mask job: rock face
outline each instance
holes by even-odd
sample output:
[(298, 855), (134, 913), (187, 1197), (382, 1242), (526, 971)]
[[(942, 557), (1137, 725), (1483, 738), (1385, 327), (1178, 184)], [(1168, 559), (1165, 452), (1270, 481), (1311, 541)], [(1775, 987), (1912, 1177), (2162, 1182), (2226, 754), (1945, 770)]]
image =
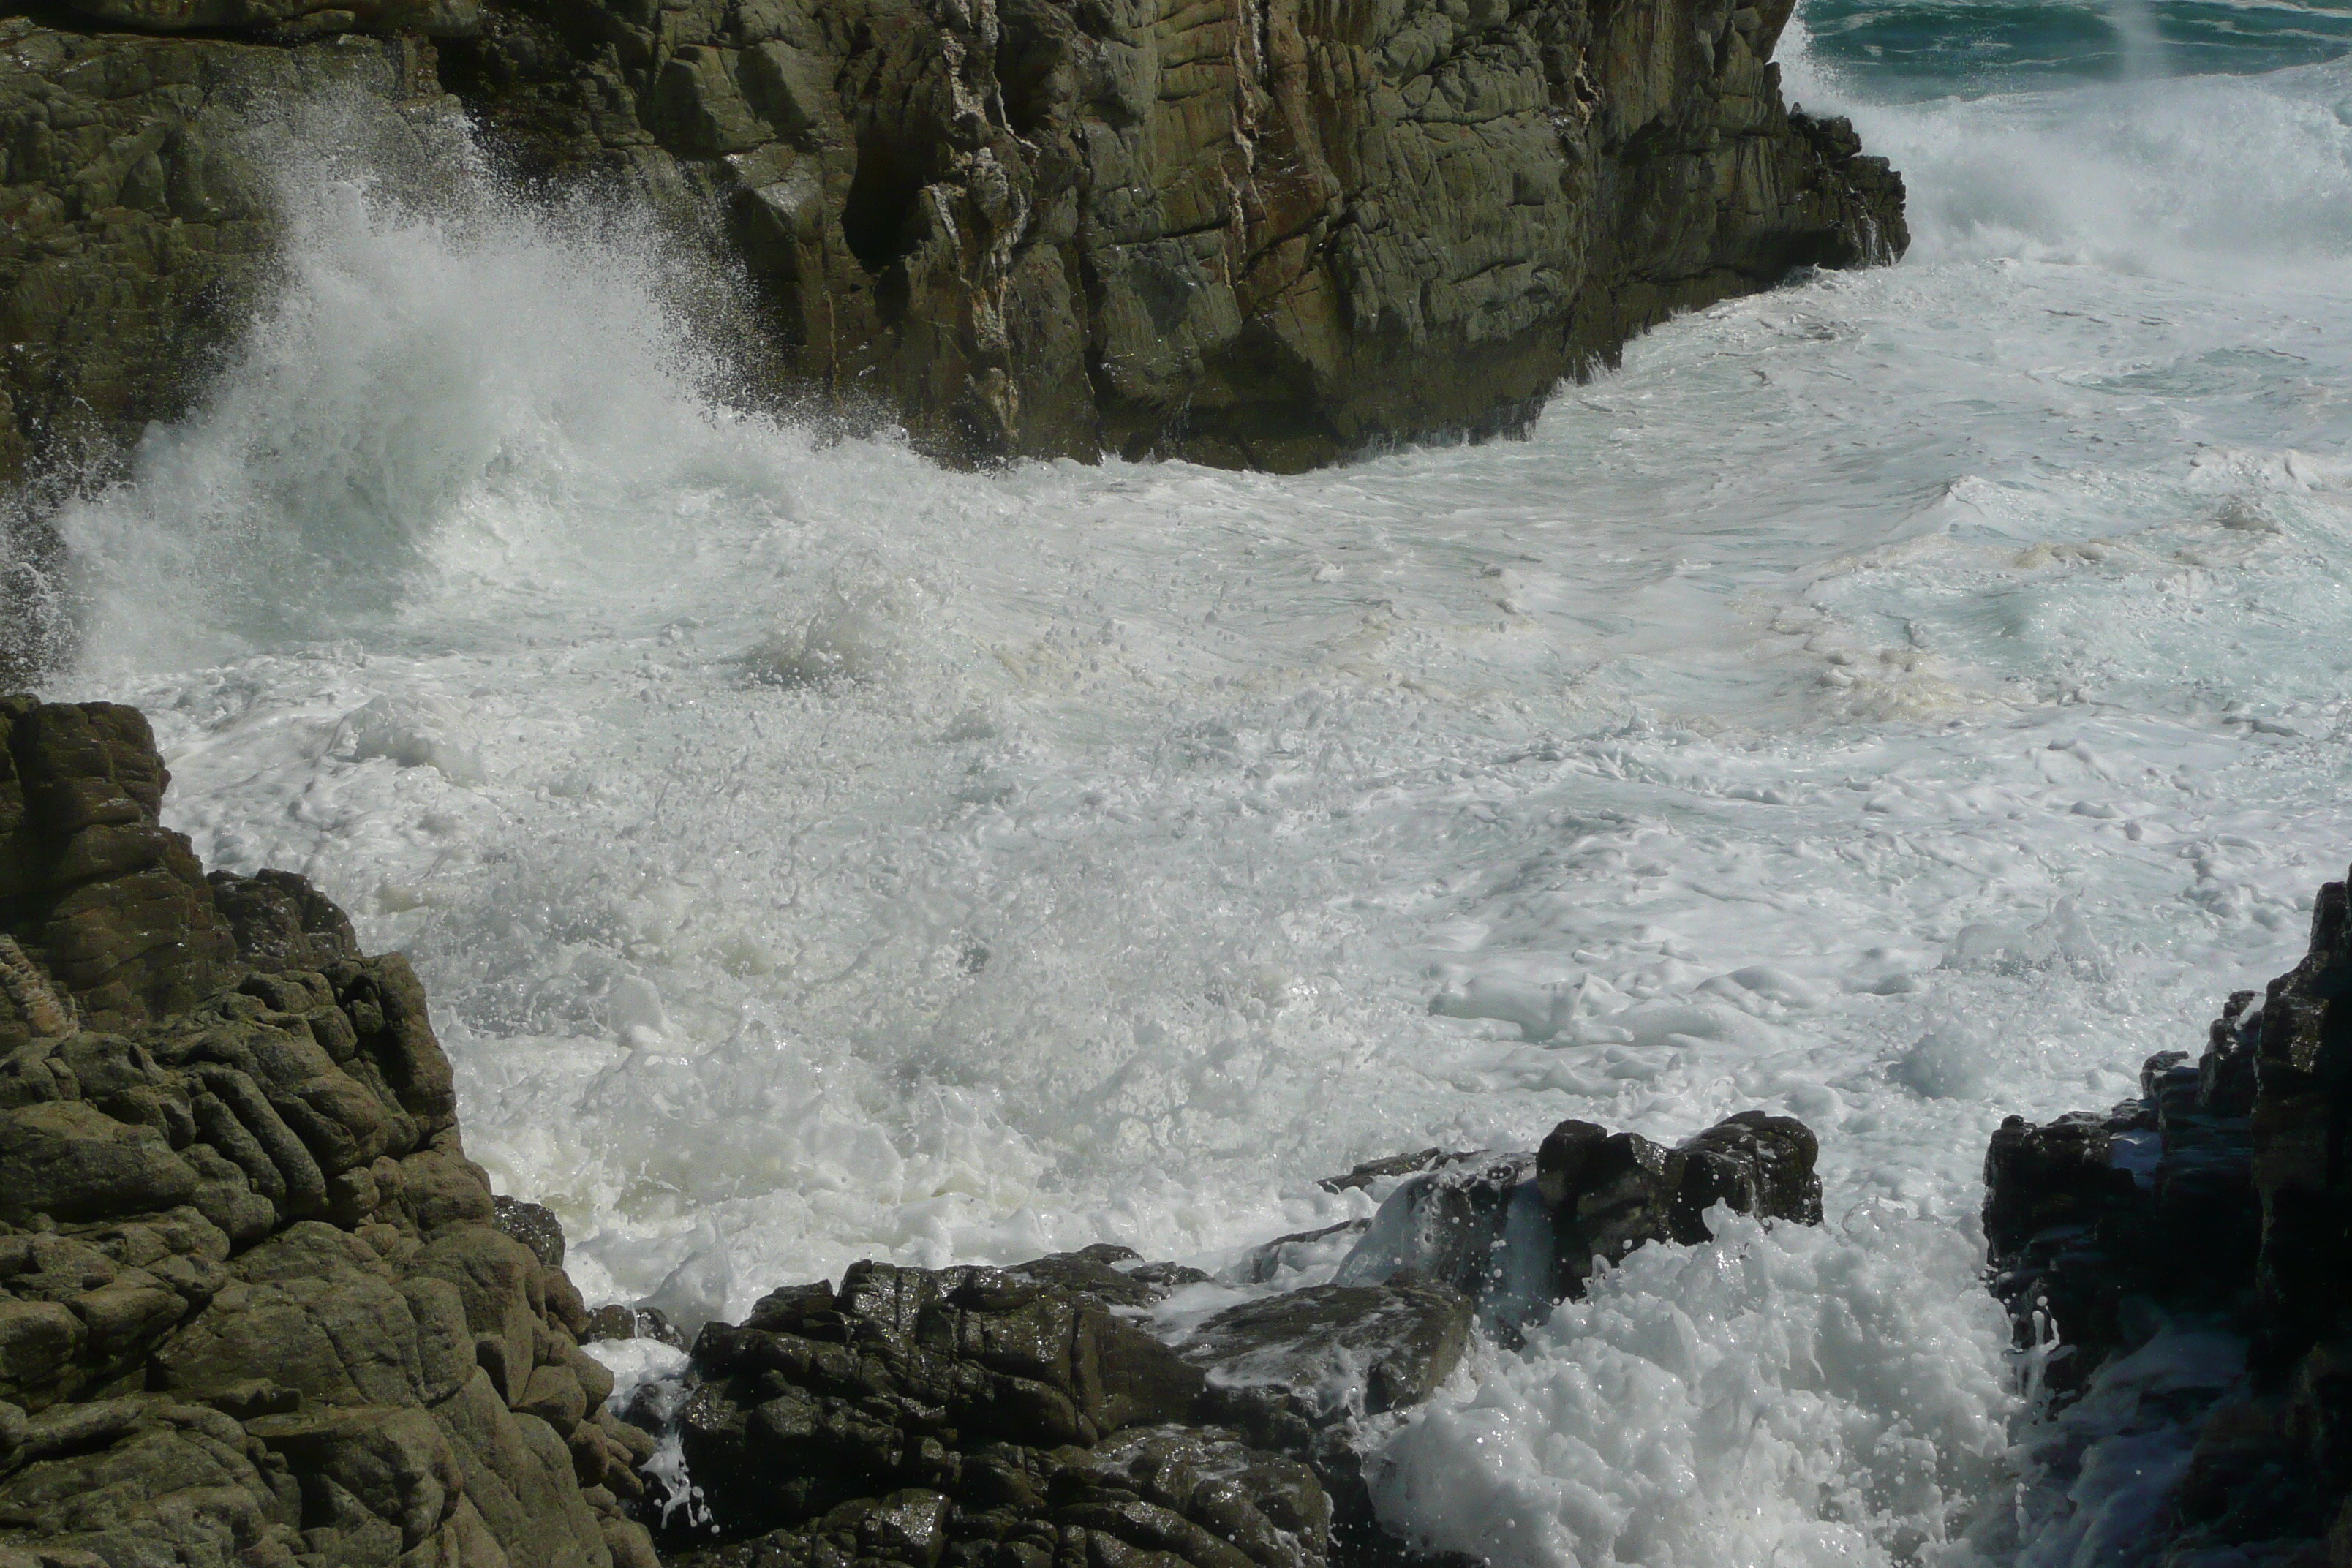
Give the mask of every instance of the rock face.
[(2162, 1313), (2204, 1313), (2233, 1323), (2251, 1342), (2245, 1388), (2205, 1416), (2193, 1459), (2161, 1522), (2162, 1548), (2180, 1559), (2228, 1548), (2250, 1552), (2245, 1559), (2352, 1562), (2352, 936), (2344, 882), (2320, 889), (2307, 957), (2263, 992), (2232, 994), (2196, 1062), (2179, 1051), (2152, 1057), (2142, 1071), (2143, 1096), (2101, 1114), (2079, 1112), (2038, 1128), (2013, 1117), (1995, 1134), (1987, 1156), (1986, 1222), (1997, 1294), (2011, 1308), (2021, 1347), (2057, 1342), (2046, 1381), (2062, 1400), (2081, 1393), (2102, 1364), (2145, 1342)]
[(561, 1268), (497, 1226), (488, 1179), (463, 1154), (450, 1077), (416, 979), (400, 957), (362, 958), (341, 915), (296, 877), (203, 878), (184, 839), (157, 825), (166, 774), (142, 716), (126, 708), (1, 702), (0, 1098), (0, 1554), (12, 1563), (459, 1564), (473, 1568), (652, 1568), (649, 1540), (621, 1509), (652, 1442), (604, 1409), (612, 1378), (575, 1345), (586, 1312)]
[[(406, 111), (463, 101), (520, 174), (562, 182), (614, 179), (731, 244), (758, 304), (732, 333), (749, 380), (899, 417), (928, 449), (956, 458), (1123, 452), (1293, 470), (1387, 439), (1521, 426), (1555, 385), (1670, 311), (1766, 286), (1795, 266), (1888, 259), (1905, 247), (1901, 182), (1844, 125), (1789, 111), (1769, 58), (1792, 0), (1213, 0), (1181, 7), (1124, 0), (75, 0), (0, 17), (0, 480), (67, 473), (179, 410), (244, 312), (279, 234), (268, 197), (273, 155), (247, 133), (285, 106), (331, 92)], [(18, 520), (16, 595), (39, 596), (46, 538)]]
[[(1323, 1568), (1328, 1550), (1330, 1505), (1312, 1469), (1202, 1421), (1209, 1382), (1201, 1370), (1112, 1310), (1156, 1300), (1164, 1289), (1108, 1267), (1134, 1254), (1097, 1248), (1008, 1270), (966, 1268), (930, 1271), (860, 1263), (841, 1282), (780, 1289), (761, 1300), (742, 1325), (708, 1324), (692, 1351), (698, 1386), (677, 1419), (688, 1470), (698, 1489), (692, 1527), (677, 1536), (668, 1563), (738, 1568), (816, 1568), (871, 1558), (917, 1568), (1045, 1568), (1060, 1564), (1147, 1568), (1177, 1561), (1200, 1568)], [(690, 1547), (703, 1530), (730, 1539), (723, 1546)]]
[(823, 6), (805, 0), (508, 0), (488, 6), (481, 34), (444, 48), (444, 76), (525, 171), (557, 177), (605, 168), (720, 215), (767, 306), (782, 374), (895, 410), (930, 448), (957, 456), (1172, 454), (1216, 464), (1297, 470), (1387, 438), (1511, 429), (1528, 421), (1555, 384), (1669, 312), (1766, 286), (1795, 266), (1891, 259), (1906, 246), (1900, 179), (1861, 150), (1850, 126), (1790, 114), (1769, 58), (1793, 0), (1736, 7), (1729, 0), (1210, 0), (1181, 7), (1136, 0), (857, 0)]

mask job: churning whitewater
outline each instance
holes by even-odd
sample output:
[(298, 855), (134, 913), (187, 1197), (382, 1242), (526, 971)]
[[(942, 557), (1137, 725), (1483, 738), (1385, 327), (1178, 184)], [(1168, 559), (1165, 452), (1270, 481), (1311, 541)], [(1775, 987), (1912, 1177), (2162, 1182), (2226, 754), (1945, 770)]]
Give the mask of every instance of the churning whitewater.
[[(1910, 180), (1917, 246), (1899, 268), (1821, 276), (1671, 323), (1549, 408), (1529, 441), (1406, 451), (1297, 479), (1123, 463), (943, 473), (896, 445), (731, 413), (682, 313), (677, 263), (610, 212), (524, 213), (481, 178), (417, 197), (362, 152), (289, 167), (284, 285), (198, 413), (146, 438), (132, 477), (67, 513), (84, 629), (72, 689), (146, 707), (178, 780), (171, 818), (210, 865), (296, 868), (352, 910), (366, 944), (413, 955), (457, 1068), (470, 1154), (564, 1219), (582, 1289), (705, 1319), (867, 1256), (936, 1267), (1112, 1241), (1217, 1268), (1264, 1239), (1371, 1212), (1315, 1179), (1401, 1149), (1528, 1146), (1570, 1115), (1670, 1141), (1748, 1106), (1800, 1116), (1821, 1134), (1829, 1223), (1641, 1250), (1512, 1351), (1488, 1347), (1375, 1458), (1376, 1500), (1399, 1530), (1507, 1567), (2099, 1560), (2179, 1457), (2051, 1479), (2031, 1442), (2030, 1376), (1981, 1283), (1981, 1156), (1993, 1127), (2132, 1094), (2143, 1057), (2197, 1045), (2220, 998), (2299, 955), (2313, 889), (2352, 855), (2344, 627), (2352, 604), (2352, 81), (2341, 18), (2295, 9), (1817, 6), (1787, 47), (1793, 98), (1849, 111)], [(2226, 1352), (2140, 1366), (2151, 1385), (2229, 1376)]]

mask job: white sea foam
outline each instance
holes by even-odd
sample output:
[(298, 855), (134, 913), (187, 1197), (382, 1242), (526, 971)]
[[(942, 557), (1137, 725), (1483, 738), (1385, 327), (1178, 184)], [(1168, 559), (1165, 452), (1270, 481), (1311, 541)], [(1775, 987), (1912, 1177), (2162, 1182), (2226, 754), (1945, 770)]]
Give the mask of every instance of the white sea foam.
[(2013, 1392), (1987, 1348), (2007, 1338), (2002, 1312), (1976, 1285), (1982, 1244), (1964, 1228), (1855, 1213), (1841, 1229), (1764, 1226), (1718, 1208), (1711, 1246), (1645, 1247), (1596, 1278), (1587, 1299), (1561, 1306), (1518, 1355), (1496, 1354), (1469, 1384), (1414, 1413), (1367, 1471), (1383, 1518), (1435, 1521), (1425, 1539), (1504, 1568), (1627, 1563), (1689, 1568), (1718, 1563), (1847, 1564), (1946, 1546), (2002, 1470)]
[(1864, 110), (1865, 132), (1910, 173), (1921, 247), (1901, 268), (1828, 277), (1685, 319), (1633, 346), (1623, 372), (1562, 395), (1528, 442), (1412, 451), (1297, 479), (1116, 463), (945, 474), (887, 441), (838, 442), (718, 407), (676, 310), (677, 267), (619, 228), (514, 213), (476, 186), (406, 202), (362, 168), (290, 169), (288, 284), (205, 407), (142, 448), (135, 478), (65, 517), (95, 607), (74, 691), (146, 705), (177, 775), (170, 813), (210, 863), (300, 869), (351, 908), (367, 943), (413, 953), (457, 1067), (468, 1147), (504, 1187), (556, 1207), (584, 1291), (703, 1316), (861, 1258), (1005, 1260), (1104, 1239), (1219, 1266), (1264, 1238), (1370, 1214), (1312, 1179), (1403, 1148), (1527, 1148), (1566, 1115), (1673, 1139), (1747, 1106), (1801, 1115), (1821, 1133), (1833, 1226), (1645, 1253), (1399, 1436), (1381, 1494), (1406, 1529), (1517, 1563), (1888, 1561), (1961, 1526), (2008, 1414), (2000, 1331), (1969, 1279), (1984, 1140), (2005, 1113), (2041, 1117), (2131, 1093), (2144, 1055), (2195, 1044), (2219, 995), (2292, 960), (2314, 887), (2347, 858), (2340, 633), (2352, 608), (2352, 285), (2308, 263), (2349, 231), (2339, 69), (2181, 88), (2163, 117), (2106, 91)]

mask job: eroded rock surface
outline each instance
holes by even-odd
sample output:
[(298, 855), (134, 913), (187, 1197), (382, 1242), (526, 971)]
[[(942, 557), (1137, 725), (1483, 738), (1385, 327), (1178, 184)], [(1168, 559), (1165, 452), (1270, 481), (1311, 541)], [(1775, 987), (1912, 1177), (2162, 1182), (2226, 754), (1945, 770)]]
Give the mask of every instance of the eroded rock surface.
[(498, 1227), (487, 1177), (463, 1155), (449, 1068), (432, 1032), (422, 988), (401, 957), (362, 958), (345, 921), (298, 877), (204, 878), (185, 840), (157, 821), (168, 775), (134, 710), (9, 699), (0, 705), (0, 1555), (26, 1563), (463, 1564), (467, 1568), (652, 1568), (649, 1539), (622, 1509), (650, 1442), (604, 1408), (613, 1380), (576, 1346), (586, 1311), (562, 1269)]
[(1892, 258), (1906, 246), (1900, 180), (1841, 122), (1791, 114), (1769, 59), (1791, 0), (1743, 7), (1720, 0), (1399, 0), (1344, 6), (1310, 0), (991, 0), (941, 6), (891, 0), (817, 5), (800, 0), (507, 0), (488, 6), (479, 36), (446, 47), (444, 75), (526, 172), (566, 179), (600, 168), (720, 216), (766, 300), (782, 374), (894, 409), (931, 448), (963, 457), (1171, 453), (1221, 465), (1299, 469), (1384, 438), (1521, 426), (1559, 382), (1668, 312), (1769, 285), (1795, 266)]
[[(617, 183), (732, 247), (757, 302), (730, 332), (745, 383), (900, 418), (927, 448), (949, 457), (1173, 453), (1217, 464), (1297, 469), (1391, 437), (1519, 426), (1557, 384), (1668, 312), (1768, 285), (1796, 266), (1890, 258), (1905, 247), (1901, 181), (1840, 121), (1810, 120), (1785, 106), (1770, 56), (1791, 0), (1394, 0), (1361, 6), (1295, 0), (77, 0), (0, 16), (0, 481), (42, 473), (63, 484), (185, 404), (243, 319), (283, 229), (269, 187), (289, 143), (258, 135), (302, 103), (373, 104), (398, 118), (465, 106), (520, 174), (557, 184)], [(15, 594), (36, 604), (55, 591), (54, 540), (18, 517)]]
[[(1312, 1470), (1203, 1420), (1204, 1374), (1118, 1311), (1159, 1300), (1168, 1286), (1110, 1267), (1135, 1255), (1103, 1247), (1012, 1268), (913, 1269), (861, 1262), (840, 1283), (784, 1288), (762, 1299), (741, 1325), (708, 1324), (694, 1344), (693, 1372), (701, 1381), (677, 1422), (698, 1498), (671, 1563), (806, 1568), (870, 1558), (922, 1568), (947, 1562), (961, 1568), (1149, 1568), (1176, 1561), (1202, 1568), (1321, 1568), (1328, 1550), (1330, 1506)], [(694, 1550), (693, 1537), (709, 1529), (727, 1543)]]
[(2352, 1161), (2344, 1134), (2352, 1115), (2352, 942), (2343, 882), (2320, 889), (2307, 957), (2263, 991), (2231, 994), (2197, 1060), (2178, 1050), (2152, 1057), (2142, 1069), (2142, 1096), (2103, 1113), (2078, 1112), (2038, 1127), (2011, 1117), (1988, 1150), (1985, 1218), (1997, 1293), (2011, 1309), (2021, 1347), (2037, 1352), (2046, 1384), (2062, 1402), (2081, 1395), (2103, 1367), (2171, 1323), (2231, 1326), (2251, 1342), (2244, 1382), (2201, 1418), (2194, 1457), (2151, 1536), (2151, 1560), (2350, 1562), (2352, 1555)]

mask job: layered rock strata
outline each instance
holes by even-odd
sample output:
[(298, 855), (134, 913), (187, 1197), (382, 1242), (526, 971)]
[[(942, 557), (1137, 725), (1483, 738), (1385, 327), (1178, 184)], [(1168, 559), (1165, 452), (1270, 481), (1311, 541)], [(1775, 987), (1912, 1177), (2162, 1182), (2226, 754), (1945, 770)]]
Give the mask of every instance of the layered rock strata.
[(296, 876), (203, 877), (186, 841), (158, 823), (168, 774), (134, 710), (0, 700), (0, 1557), (11, 1564), (464, 1565), (467, 1568), (654, 1568), (649, 1538), (624, 1510), (652, 1442), (605, 1408), (613, 1379), (577, 1346), (586, 1310), (528, 1215), (505, 1218), (541, 1249), (502, 1231), (486, 1176), (464, 1156), (451, 1079), (415, 977), (399, 956), (362, 957), (341, 914)]
[(2039, 1127), (2011, 1117), (1988, 1149), (1986, 1217), (1995, 1293), (2010, 1305), (2022, 1346), (2046, 1366), (2045, 1384), (2062, 1402), (2083, 1394), (2102, 1368), (2169, 1322), (2205, 1321), (2232, 1327), (2251, 1342), (2244, 1383), (2202, 1415), (2194, 1456), (2165, 1507), (2157, 1554), (2185, 1562), (2214, 1552), (2249, 1553), (2231, 1560), (2352, 1562), (2352, 932), (2344, 882), (2320, 889), (2307, 956), (2263, 991), (2232, 994), (2197, 1059), (2177, 1050), (2152, 1057), (2142, 1070), (2142, 1096), (2103, 1113), (2079, 1112)]

